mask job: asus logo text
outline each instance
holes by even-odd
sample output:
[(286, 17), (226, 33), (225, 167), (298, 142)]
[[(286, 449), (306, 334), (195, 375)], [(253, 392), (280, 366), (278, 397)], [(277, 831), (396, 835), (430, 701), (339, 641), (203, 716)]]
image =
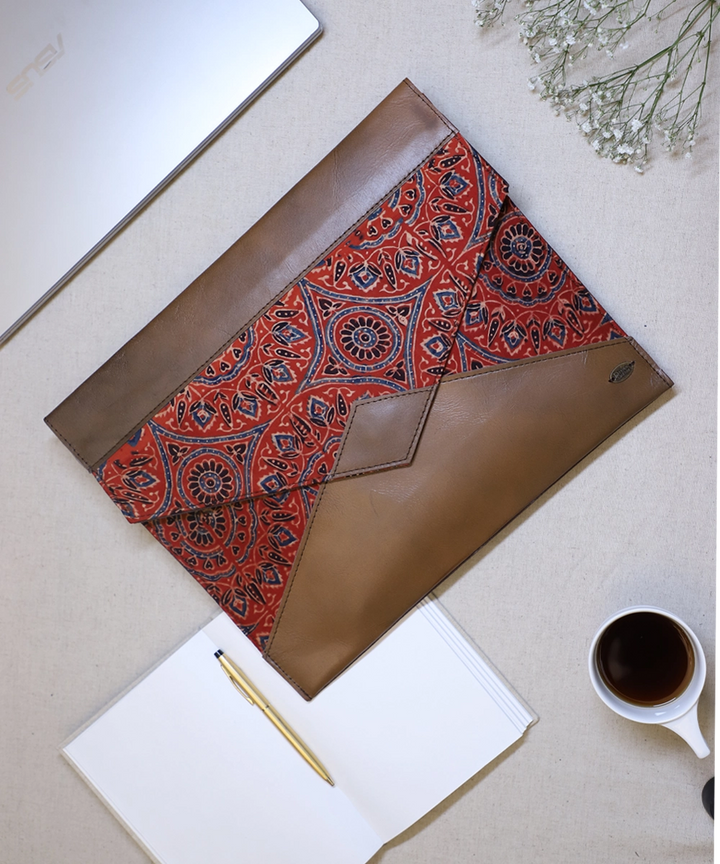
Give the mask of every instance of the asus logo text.
[(56, 48), (50, 43), (35, 57), (34, 61), (29, 64), (7, 85), (6, 90), (16, 101), (20, 98), (34, 85), (33, 72), (40, 78), (65, 54), (62, 37), (59, 33), (57, 39), (58, 47)]

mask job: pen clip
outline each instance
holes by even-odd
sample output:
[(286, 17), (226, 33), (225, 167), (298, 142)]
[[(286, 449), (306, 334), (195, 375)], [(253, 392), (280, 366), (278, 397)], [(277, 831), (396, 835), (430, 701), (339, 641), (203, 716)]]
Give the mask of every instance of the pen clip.
[(225, 657), (223, 650), (219, 649), (214, 653), (223, 670), (233, 685), (251, 705), (257, 705), (276, 728), (295, 749), (318, 774), (333, 787), (334, 783), (330, 776), (317, 759), (261, 694), (245, 676), (241, 669), (234, 664), (230, 658)]
[(255, 705), (256, 702), (242, 685), (240, 681), (238, 681), (226, 664), (226, 660), (222, 659), (224, 653), (222, 650), (218, 650), (215, 654), (215, 656), (220, 662), (221, 667), (231, 683), (251, 705)]
[(227, 676), (235, 688), (237, 690), (238, 690), (251, 705), (255, 705), (255, 702), (250, 696), (242, 687), (236, 679), (234, 678), (226, 671)]

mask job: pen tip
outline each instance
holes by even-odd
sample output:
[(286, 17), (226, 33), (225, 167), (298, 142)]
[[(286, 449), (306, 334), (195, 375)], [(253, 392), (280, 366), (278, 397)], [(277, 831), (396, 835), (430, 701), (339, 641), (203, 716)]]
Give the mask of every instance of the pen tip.
[(221, 650), (217, 650), (214, 655), (217, 659), (218, 658), (225, 653)]

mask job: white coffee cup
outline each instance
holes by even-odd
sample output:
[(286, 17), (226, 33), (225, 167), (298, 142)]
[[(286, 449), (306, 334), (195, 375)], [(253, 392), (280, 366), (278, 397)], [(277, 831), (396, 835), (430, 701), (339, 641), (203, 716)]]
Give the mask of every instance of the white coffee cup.
[[(620, 610), (604, 622), (595, 635), (591, 643), (588, 660), (590, 679), (597, 693), (604, 703), (619, 715), (636, 722), (666, 726), (686, 741), (700, 759), (711, 753), (699, 727), (696, 707), (706, 679), (706, 662), (702, 648), (696, 636), (684, 622), (669, 611), (651, 606), (634, 606)], [(692, 676), (682, 691), (664, 703), (653, 705), (640, 705), (626, 699), (609, 687), (598, 669), (598, 645), (609, 626), (620, 619), (638, 612), (651, 612), (668, 618), (683, 631), (694, 654), (694, 665)]]

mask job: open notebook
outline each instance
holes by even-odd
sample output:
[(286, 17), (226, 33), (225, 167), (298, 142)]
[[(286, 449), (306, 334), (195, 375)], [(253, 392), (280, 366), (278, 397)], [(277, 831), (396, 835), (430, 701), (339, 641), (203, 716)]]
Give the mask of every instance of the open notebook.
[[(521, 737), (534, 718), (440, 610), (436, 601), (424, 601), (342, 676), (308, 704), (262, 658), (258, 651), (224, 614), (219, 615), (64, 746), (64, 754), (155, 861), (165, 864), (234, 864), (241, 860), (283, 864), (361, 864)], [(332, 788), (313, 771), (256, 707), (250, 706), (230, 684), (213, 653), (221, 647), (245, 672), (324, 764), (336, 783)]]

